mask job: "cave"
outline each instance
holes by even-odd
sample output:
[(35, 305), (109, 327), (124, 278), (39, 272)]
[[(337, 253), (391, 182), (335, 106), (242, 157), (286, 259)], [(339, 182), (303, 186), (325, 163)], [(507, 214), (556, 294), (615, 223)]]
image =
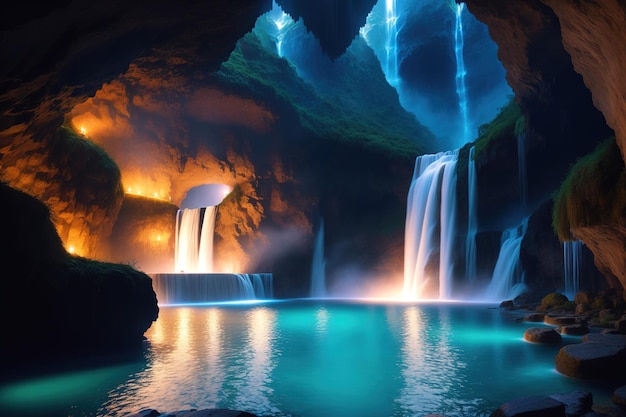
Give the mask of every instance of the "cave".
[[(233, 409), (260, 415), (488, 415), (515, 396), (538, 398), (574, 390), (593, 393), (594, 403), (621, 411), (611, 394), (623, 384), (626, 326), (626, 174), (626, 86), (623, 81), (626, 8), (620, 1), (530, 0), (499, 1), (329, 0), (316, 4), (301, 0), (157, 1), (151, 3), (118, 1), (101, 4), (22, 2), (2, 19), (2, 76), (0, 127), (0, 177), (4, 216), (0, 251), (7, 298), (2, 308), (8, 343), (0, 349), (5, 377), (0, 380), (0, 411), (13, 415), (127, 415), (144, 410)], [(559, 341), (540, 353), (527, 344), (510, 350), (533, 359), (507, 377), (525, 386), (532, 371), (546, 382), (519, 393), (503, 390), (487, 398), (506, 376), (487, 378), (471, 366), (511, 367), (502, 354), (513, 331), (523, 332), (533, 323), (521, 311), (538, 310), (549, 326), (554, 302), (577, 323), (559, 322)], [(593, 372), (563, 365), (581, 342), (583, 328), (592, 342), (618, 349)], [(176, 397), (165, 397), (167, 361), (184, 363), (188, 377), (168, 377)], [(64, 376), (84, 385), (76, 396), (53, 390), (37, 383), (70, 387)], [(105, 378), (106, 396), (97, 390), (95, 373), (127, 367)], [(559, 408), (573, 399), (551, 396), (545, 403)], [(25, 391), (44, 399), (36, 403), (18, 399)], [(396, 358), (393, 367), (372, 359), (387, 355)], [(479, 386), (459, 394), (470, 379), (479, 379)], [(615, 342), (595, 338), (610, 331)], [(145, 386), (131, 387), (135, 375)]]

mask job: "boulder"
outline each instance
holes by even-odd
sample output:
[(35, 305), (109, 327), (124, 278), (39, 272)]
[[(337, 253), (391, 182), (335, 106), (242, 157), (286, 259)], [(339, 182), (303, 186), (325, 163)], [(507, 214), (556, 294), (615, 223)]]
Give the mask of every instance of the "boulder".
[(529, 342), (538, 343), (553, 344), (560, 343), (562, 339), (561, 335), (553, 328), (528, 328), (524, 333), (524, 339)]
[[(588, 342), (586, 343), (574, 344), (565, 346), (560, 349), (555, 360), (555, 365), (558, 372), (571, 377), (583, 379), (592, 379), (615, 380), (624, 379), (624, 372), (626, 369), (624, 362), (626, 359), (626, 348), (613, 344), (594, 342)], [(601, 337), (611, 337), (609, 335)]]
[(581, 336), (586, 334), (589, 333), (589, 328), (584, 324), (574, 324), (570, 325), (559, 326), (559, 331), (561, 334), (568, 335)]
[(593, 397), (591, 392), (578, 390), (570, 393), (555, 394), (548, 396), (564, 404), (566, 415), (569, 417), (581, 416), (591, 411), (592, 411)]
[(618, 388), (614, 391), (612, 398), (613, 403), (614, 403), (622, 407), (626, 407), (626, 385)]
[(491, 417), (566, 417), (566, 406), (561, 402), (547, 396), (535, 396), (531, 397), (524, 397), (515, 399), (503, 404), (489, 416)]
[(626, 348), (626, 335), (616, 334), (607, 334), (589, 333), (582, 338), (582, 342), (589, 343), (599, 343), (617, 346), (622, 348)]
[(544, 323), (557, 326), (576, 324), (577, 318), (573, 316), (559, 316), (545, 315), (544, 319)]
[(626, 333), (626, 316), (623, 315), (620, 319), (618, 319), (615, 323), (616, 330), (620, 333)]
[(543, 322), (544, 320), (545, 314), (541, 313), (533, 313), (535, 314), (531, 314), (524, 317), (524, 321), (531, 322)]

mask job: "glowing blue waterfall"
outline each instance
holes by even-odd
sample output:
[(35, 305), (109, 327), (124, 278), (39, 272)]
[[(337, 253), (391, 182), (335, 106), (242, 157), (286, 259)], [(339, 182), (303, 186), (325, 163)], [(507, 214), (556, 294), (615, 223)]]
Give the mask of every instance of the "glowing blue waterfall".
[(323, 218), (320, 222), (319, 228), (315, 239), (311, 273), (311, 283), (310, 296), (314, 298), (321, 298), (326, 296), (325, 260), (324, 255), (324, 231)]
[(429, 298), (450, 299), (452, 290), (452, 257), (455, 229), (456, 164), (458, 157), (458, 150), (420, 156), (416, 160), (413, 176), (407, 200), (407, 213), (405, 229), (405, 255), (403, 296), (410, 299)]
[(385, 72), (387, 80), (391, 86), (397, 87), (399, 80), (398, 69), (397, 46), (397, 40), (398, 34), (397, 25), (396, 4), (396, 0), (386, 0), (386, 42), (385, 46), (386, 58), (386, 67)]
[(273, 0), (273, 5), (272, 9), (269, 13), (270, 18), (274, 24), (276, 29), (276, 34), (275, 32), (277, 54), (281, 57), (283, 56), (282, 44), (286, 34), (286, 26), (293, 22), (290, 16), (284, 12), (280, 6)]
[(467, 224), (466, 247), (466, 279), (469, 281), (474, 281), (476, 277), (476, 245), (477, 223), (477, 190), (475, 161), (474, 160), (475, 147), (473, 145), (470, 149), (468, 157), (468, 188), (467, 192), (468, 200), (468, 217)]
[(580, 262), (582, 258), (582, 241), (576, 240), (578, 241), (564, 242), (563, 246), (564, 252), (564, 295), (568, 297), (573, 302), (575, 295), (579, 290)]
[(492, 301), (499, 301), (512, 299), (521, 294), (526, 288), (524, 282), (525, 275), (520, 262), (520, 251), (522, 242), (528, 226), (528, 216), (522, 220), (520, 225), (507, 229), (502, 233), (500, 250), (493, 273), (491, 281), (486, 290), (485, 299)]
[(455, 28), (454, 45), (456, 61), (456, 90), (459, 101), (459, 109), (462, 121), (462, 143), (466, 143), (470, 141), (470, 132), (468, 116), (468, 105), (467, 92), (465, 80), (466, 72), (463, 53), (464, 47), (464, 39), (462, 17), (463, 11), (465, 8), (465, 3), (460, 3), (456, 5), (456, 21)]

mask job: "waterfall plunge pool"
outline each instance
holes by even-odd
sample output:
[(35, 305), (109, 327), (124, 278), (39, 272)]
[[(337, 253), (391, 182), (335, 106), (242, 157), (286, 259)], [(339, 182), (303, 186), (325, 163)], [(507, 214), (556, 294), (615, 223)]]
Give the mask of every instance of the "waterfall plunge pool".
[(441, 413), (450, 416), (487, 416), (501, 404), (517, 397), (586, 390), (593, 392), (594, 404), (608, 404), (614, 387), (572, 379), (559, 374), (554, 370), (554, 358), (562, 345), (579, 342), (579, 337), (565, 336), (561, 345), (538, 345), (522, 341), (524, 329), (542, 324), (515, 321), (510, 313), (488, 304), (449, 303), (397, 303), (369, 300), (304, 299), (248, 303), (233, 303), (161, 307), (159, 317), (146, 334), (148, 340), (140, 358), (119, 364), (92, 366), (84, 369), (29, 377), (0, 385), (0, 414), (16, 416), (124, 416), (149, 407), (164, 412), (197, 408), (227, 408), (248, 411), (261, 416), (334, 416), (357, 415), (368, 417), (407, 416)]

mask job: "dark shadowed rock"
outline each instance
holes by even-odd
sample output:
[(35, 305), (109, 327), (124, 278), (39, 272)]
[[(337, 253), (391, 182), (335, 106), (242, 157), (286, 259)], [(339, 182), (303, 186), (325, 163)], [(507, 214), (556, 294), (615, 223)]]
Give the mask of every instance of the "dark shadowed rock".
[(13, 342), (0, 344), (0, 368), (18, 369), (26, 364), (35, 366), (40, 361), (74, 358), (83, 354), (104, 353), (140, 346), (145, 332), (157, 317), (158, 308), (150, 277), (127, 265), (105, 263), (67, 255), (50, 220), (50, 212), (42, 203), (23, 193), (2, 185), (0, 191), (1, 207), (14, 209), (9, 226), (0, 235), (0, 263), (3, 267), (3, 287), (7, 294), (19, 294), (19, 296), (5, 297), (0, 306), (0, 325), (6, 338)]
[(592, 411), (593, 397), (591, 392), (583, 391), (580, 390), (569, 393), (554, 394), (549, 396), (565, 405), (565, 412), (568, 417), (572, 417), (581, 416), (588, 412)]
[(626, 335), (616, 334), (605, 334), (591, 333), (586, 335), (582, 338), (582, 342), (589, 343), (600, 343), (615, 346), (622, 348), (626, 348)]
[(614, 391), (612, 398), (613, 403), (626, 408), (626, 386), (621, 386)]
[(560, 343), (562, 339), (560, 334), (556, 330), (552, 328), (528, 328), (524, 333), (524, 339), (530, 342), (537, 343), (542, 343), (551, 344)]
[(515, 399), (503, 404), (495, 411), (491, 415), (491, 417), (566, 417), (565, 405), (561, 402), (547, 396), (535, 396), (533, 397), (524, 397)]

